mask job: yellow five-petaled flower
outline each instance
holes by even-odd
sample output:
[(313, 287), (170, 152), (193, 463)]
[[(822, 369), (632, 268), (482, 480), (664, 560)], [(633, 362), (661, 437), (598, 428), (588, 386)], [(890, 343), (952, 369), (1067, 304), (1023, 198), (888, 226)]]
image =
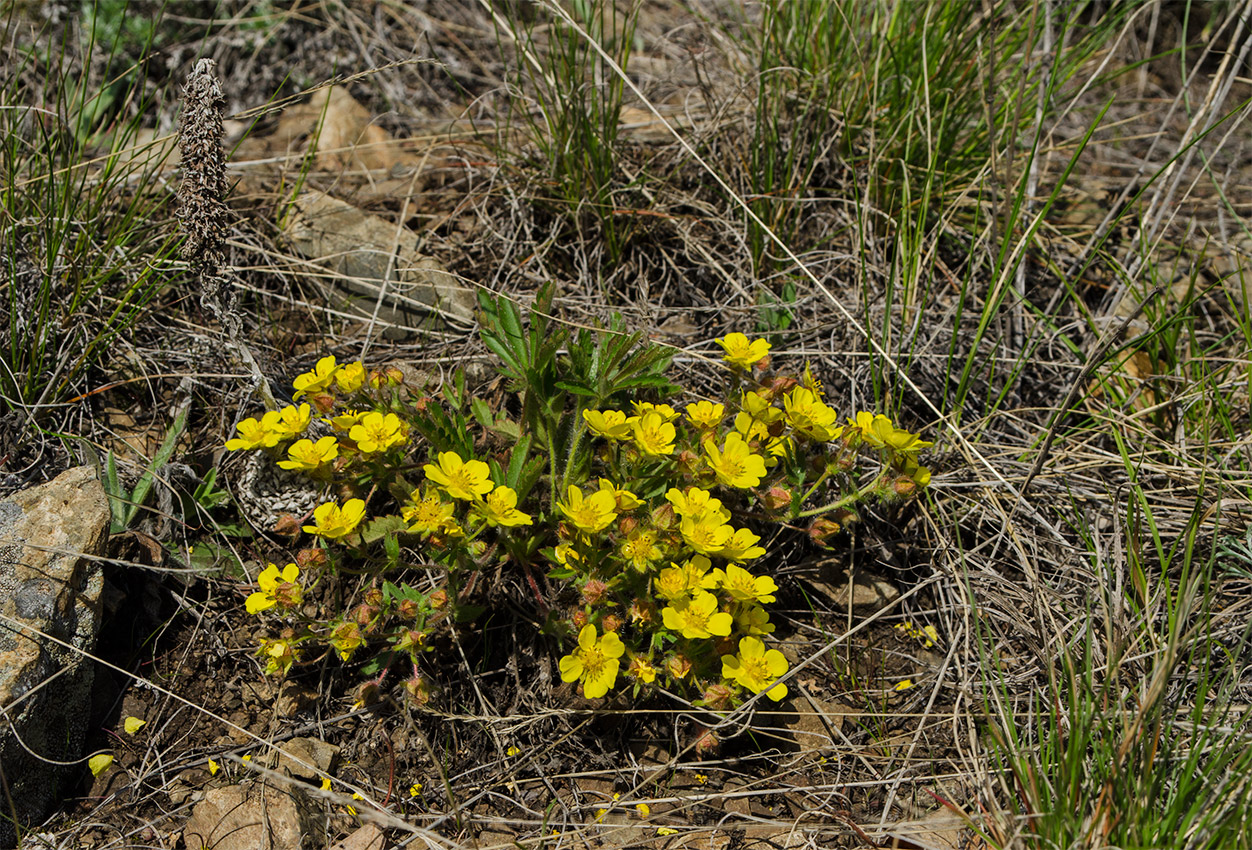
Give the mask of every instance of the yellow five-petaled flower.
[(764, 458), (753, 453), (741, 434), (732, 431), (727, 437), (723, 448), (719, 449), (714, 441), (710, 439), (704, 442), (703, 447), (710, 467), (720, 482), (728, 486), (744, 489), (758, 486), (761, 480), (766, 475), (766, 466)]
[(336, 502), (330, 502), (317, 506), (314, 511), (314, 524), (303, 526), (303, 530), (311, 534), (330, 540), (340, 539), (354, 532), (364, 517), (366, 508), (364, 500), (357, 498), (347, 500), (341, 509)]
[(501, 485), (486, 495), (485, 500), (474, 504), (474, 508), (481, 514), (488, 524), (506, 527), (512, 527), (532, 525), (532, 516), (517, 509), (518, 496), (516, 492), (509, 487)]
[(373, 454), (407, 443), (407, 425), (394, 413), (369, 412), (362, 416), (359, 422), (351, 427), (348, 437), (356, 443), (358, 450), (365, 454)]
[(617, 518), (615, 494), (607, 490), (599, 490), (586, 498), (577, 486), (569, 485), (565, 502), (557, 502), (556, 507), (578, 530), (590, 534), (599, 533)]
[(490, 479), (490, 470), (486, 463), (476, 460), (463, 461), (456, 452), (449, 451), (438, 453), (438, 465), (425, 463), (423, 470), (427, 478), (442, 488), (453, 498), (465, 501), (475, 501), (492, 490), (494, 485)]
[(288, 460), (278, 461), (277, 465), (282, 468), (294, 471), (310, 471), (315, 470), (338, 456), (338, 445), (335, 436), (326, 436), (321, 438), (315, 443), (308, 439), (301, 439), (288, 448)]
[(281, 569), (271, 562), (258, 576), (259, 590), (252, 593), (245, 602), (246, 611), (250, 614), (258, 613), (281, 603), (286, 607), (293, 607), (301, 601), (302, 595), (300, 586), (296, 583), (299, 575), (299, 567), (291, 562)]
[(578, 635), (578, 647), (571, 654), (560, 658), (559, 665), (562, 680), (568, 682), (579, 680), (582, 684), (584, 695), (590, 699), (602, 697), (614, 686), (625, 646), (615, 633), (609, 632), (598, 638), (595, 625), (587, 624)]
[(722, 347), (725, 353), (723, 360), (735, 368), (747, 370), (767, 356), (771, 347), (765, 339), (759, 339), (751, 341), (742, 333), (735, 332), (714, 340)]
[(739, 642), (739, 655), (726, 655), (722, 657), (722, 674), (725, 679), (733, 680), (753, 693), (766, 692), (766, 696), (776, 702), (786, 696), (788, 690), (786, 684), (774, 684), (778, 678), (785, 674), (789, 666), (783, 654), (777, 650), (765, 650), (764, 642), (754, 637), (744, 637)]
[(673, 600), (662, 612), (663, 621), (666, 628), (681, 633), (684, 638), (695, 639), (729, 635), (733, 626), (733, 617), (728, 613), (718, 611), (718, 599), (707, 591), (699, 590), (691, 598), (681, 597)]

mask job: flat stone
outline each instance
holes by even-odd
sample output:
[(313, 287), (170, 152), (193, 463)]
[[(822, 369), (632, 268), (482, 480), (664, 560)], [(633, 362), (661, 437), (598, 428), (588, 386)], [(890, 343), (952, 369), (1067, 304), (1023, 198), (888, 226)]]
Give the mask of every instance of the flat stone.
[(293, 788), (278, 789), (263, 783), (256, 783), (248, 788), (238, 785), (210, 789), (196, 806), (183, 831), (186, 850), (306, 850), (314, 845), (304, 837), (316, 834), (315, 820), (311, 804), (304, 794)]
[(339, 747), (317, 739), (304, 737), (292, 739), (280, 745), (279, 769), (283, 770), (296, 777), (318, 781), (324, 774), (333, 774), (339, 753)]
[[(90, 466), (69, 469), (51, 482), (16, 493), (0, 503), (0, 703), (7, 711), (0, 719), (0, 768), (8, 784), (8, 795), (21, 823), (42, 820), (68, 778), (82, 776), (82, 767), (63, 767), (51, 762), (75, 761), (82, 757), (95, 667), (86, 654), (94, 652), (99, 624), (102, 575), (98, 559), (106, 542), (110, 512), (105, 492)], [(0, 845), (11, 846), (16, 839), (13, 825), (7, 816), (0, 821)]]
[(330, 848), (330, 850), (384, 850), (386, 842), (384, 833), (376, 826), (372, 824), (366, 824)]

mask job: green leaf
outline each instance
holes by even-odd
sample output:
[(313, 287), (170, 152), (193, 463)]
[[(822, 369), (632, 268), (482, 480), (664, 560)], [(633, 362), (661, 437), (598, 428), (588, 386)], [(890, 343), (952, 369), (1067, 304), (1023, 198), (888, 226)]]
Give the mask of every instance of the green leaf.
[(364, 525), (360, 533), (364, 544), (373, 543), (389, 535), (393, 535), (407, 530), (407, 524), (402, 517), (395, 515), (374, 518)]

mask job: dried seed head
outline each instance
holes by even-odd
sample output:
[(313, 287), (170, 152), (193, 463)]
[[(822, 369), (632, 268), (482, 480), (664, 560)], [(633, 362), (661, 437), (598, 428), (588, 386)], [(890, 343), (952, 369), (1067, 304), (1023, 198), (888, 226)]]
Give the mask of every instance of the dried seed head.
[(216, 63), (210, 59), (200, 59), (187, 78), (184, 90), (184, 104), (179, 133), (179, 145), (184, 174), (178, 193), (178, 216), (187, 237), (181, 250), (182, 256), (200, 273), (219, 275), (224, 259), (222, 252), (228, 216), (224, 200), (227, 189), (224, 152), (222, 148), (223, 128), (221, 112), (224, 98), (214, 72)]

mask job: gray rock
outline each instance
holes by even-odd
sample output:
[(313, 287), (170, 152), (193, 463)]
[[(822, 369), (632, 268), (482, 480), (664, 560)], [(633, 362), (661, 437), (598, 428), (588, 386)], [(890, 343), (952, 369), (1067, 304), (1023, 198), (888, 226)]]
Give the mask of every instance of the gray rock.
[[(86, 765), (59, 766), (55, 763), (81, 759), (90, 707), (94, 664), (85, 654), (94, 651), (99, 623), (102, 574), (98, 560), (106, 540), (110, 514), (105, 492), (90, 466), (68, 470), (46, 484), (14, 494), (0, 503), (0, 708), (0, 767), (19, 820), (27, 824), (43, 819), (68, 777), (83, 775)], [(0, 821), (0, 846), (13, 847), (17, 836), (7, 816)]]

